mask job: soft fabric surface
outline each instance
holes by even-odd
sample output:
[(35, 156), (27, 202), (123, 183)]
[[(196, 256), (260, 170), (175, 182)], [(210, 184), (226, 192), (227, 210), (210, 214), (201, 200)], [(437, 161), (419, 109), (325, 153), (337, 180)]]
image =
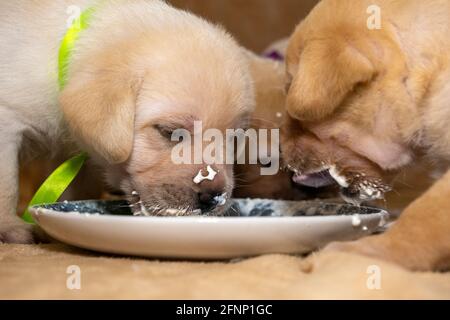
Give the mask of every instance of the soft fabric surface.
[[(34, 299), (167, 299), (344, 299), (352, 298), (361, 299), (450, 299), (450, 273), (413, 273), (402, 269), (394, 265), (364, 257), (342, 253), (322, 253), (306, 258), (283, 255), (268, 255), (238, 261), (224, 262), (202, 262), (162, 261), (147, 259), (108, 256), (81, 250), (59, 244), (33, 245), (15, 245), (1, 244), (0, 249), (0, 298), (5, 299), (29, 298)], [(66, 270), (69, 265), (78, 265), (81, 270), (81, 290), (70, 290), (66, 288), (67, 275)], [(381, 290), (371, 290), (367, 288), (368, 266), (377, 265), (381, 272)]]

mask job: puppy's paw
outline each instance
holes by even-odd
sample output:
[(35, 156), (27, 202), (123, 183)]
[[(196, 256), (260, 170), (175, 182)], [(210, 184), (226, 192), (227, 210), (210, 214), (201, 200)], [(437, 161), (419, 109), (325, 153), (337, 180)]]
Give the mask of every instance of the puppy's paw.
[(377, 245), (373, 245), (372, 241), (367, 241), (368, 237), (360, 240), (347, 242), (333, 242), (326, 246), (321, 252), (342, 252), (351, 253), (368, 256), (376, 258), (380, 258), (383, 259), (383, 255), (381, 254), (384, 250), (377, 249)]
[(34, 243), (33, 226), (20, 222), (6, 223), (0, 223), (0, 243), (30, 244)]
[(376, 235), (363, 238), (355, 241), (343, 242), (332, 242), (319, 252), (325, 253), (330, 252), (339, 252), (369, 257), (378, 261), (379, 260), (395, 264), (411, 270), (416, 270), (417, 266), (412, 265), (410, 259), (389, 246), (385, 240), (383, 235)]
[(383, 260), (387, 262), (393, 263), (407, 269), (415, 271), (426, 271), (439, 270), (432, 260), (429, 256), (429, 252), (420, 250), (420, 248), (413, 245), (413, 244), (395, 241), (390, 237), (385, 234), (370, 236), (356, 241), (346, 242), (335, 242), (331, 243), (322, 250), (322, 252), (343, 252), (366, 256), (379, 260)]

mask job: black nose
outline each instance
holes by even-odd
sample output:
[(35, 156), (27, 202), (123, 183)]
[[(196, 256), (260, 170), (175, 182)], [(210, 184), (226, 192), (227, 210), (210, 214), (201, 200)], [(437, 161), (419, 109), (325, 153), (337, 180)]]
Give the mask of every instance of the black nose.
[(202, 193), (198, 193), (198, 196), (199, 208), (204, 212), (210, 211), (217, 207), (217, 206), (222, 205), (225, 200), (223, 195), (222, 193), (214, 192), (200, 192)]

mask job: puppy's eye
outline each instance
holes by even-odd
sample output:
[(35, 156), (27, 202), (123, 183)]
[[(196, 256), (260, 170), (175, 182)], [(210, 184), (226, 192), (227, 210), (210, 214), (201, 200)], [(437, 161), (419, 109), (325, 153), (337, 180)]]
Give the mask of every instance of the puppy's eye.
[(174, 129), (170, 127), (162, 125), (157, 124), (155, 125), (154, 126), (155, 130), (157, 130), (162, 137), (168, 140), (171, 140)]

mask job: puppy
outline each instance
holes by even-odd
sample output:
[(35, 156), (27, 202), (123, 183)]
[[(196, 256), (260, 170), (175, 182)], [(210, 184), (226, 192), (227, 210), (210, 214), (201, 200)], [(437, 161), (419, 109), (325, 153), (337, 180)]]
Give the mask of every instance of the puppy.
[[(447, 168), (450, 158), (450, 56), (450, 1), (392, 0), (367, 1), (363, 0), (324, 0), (317, 5), (310, 14), (296, 29), (290, 41), (287, 56), (287, 72), (290, 79), (287, 107), (290, 118), (284, 127), (282, 143), (283, 155), (295, 172), (293, 179), (298, 183), (314, 183), (326, 184), (333, 180), (341, 186), (343, 196), (347, 201), (356, 203), (381, 198), (390, 190), (390, 176), (420, 157), (427, 157)], [(450, 171), (423, 196), (406, 209), (397, 223), (385, 234), (346, 244), (332, 244), (330, 248), (358, 252), (383, 258), (415, 270), (441, 270), (450, 268)], [(379, 27), (372, 22), (379, 18)]]
[[(227, 205), (219, 206), (216, 195), (221, 195), (228, 199), (233, 188), (232, 165), (212, 165), (217, 174), (214, 180), (195, 184), (192, 179), (206, 166), (202, 164), (174, 165), (171, 159), (172, 147), (171, 134), (176, 129), (192, 130), (194, 121), (202, 121), (203, 129), (214, 128), (221, 130), (239, 128), (254, 106), (253, 86), (244, 52), (225, 31), (190, 14), (173, 8), (162, 1), (31, 1), (18, 5), (12, 2), (1, 2), (0, 7), (0, 102), (0, 177), (0, 242), (28, 243), (32, 241), (31, 231), (16, 215), (19, 157), (24, 158), (33, 153), (56, 153), (61, 149), (77, 152), (81, 149), (89, 153), (92, 161), (100, 167), (108, 183), (129, 195), (136, 190), (143, 204), (166, 209), (181, 209), (188, 214), (195, 209), (207, 210), (214, 214), (221, 214)], [(68, 7), (76, 4), (83, 10), (96, 6), (89, 27), (80, 34), (69, 62), (67, 83), (60, 93), (58, 86), (58, 50), (68, 27)]]

